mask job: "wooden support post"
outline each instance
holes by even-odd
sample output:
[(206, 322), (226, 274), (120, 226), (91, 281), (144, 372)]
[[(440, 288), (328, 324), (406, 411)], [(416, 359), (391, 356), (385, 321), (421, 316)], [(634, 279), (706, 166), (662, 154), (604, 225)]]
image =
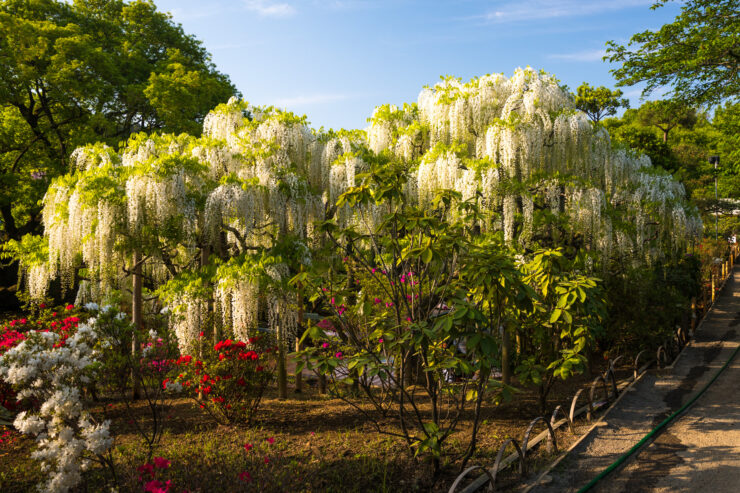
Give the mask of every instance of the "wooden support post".
[(690, 324), (691, 333), (692, 337), (693, 336), (696, 326), (696, 317), (697, 319), (696, 310), (696, 299), (692, 297), (691, 302)]
[(711, 286), (711, 303), (714, 304), (715, 298), (715, 277), (714, 273), (712, 273)]

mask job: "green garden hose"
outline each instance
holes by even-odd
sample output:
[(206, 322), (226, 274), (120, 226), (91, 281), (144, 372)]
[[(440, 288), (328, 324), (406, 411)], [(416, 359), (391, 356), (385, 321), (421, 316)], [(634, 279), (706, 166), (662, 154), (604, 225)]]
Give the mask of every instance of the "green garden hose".
[(682, 413), (698, 399), (730, 364), (740, 349), (740, 344), (734, 351), (727, 361), (716, 373), (704, 387), (685, 404), (679, 409), (664, 420), (646, 435), (636, 444), (582, 488), (577, 493), (583, 493), (588, 491), (607, 475), (626, 461), (632, 455), (641, 448), (644, 444), (669, 423)]

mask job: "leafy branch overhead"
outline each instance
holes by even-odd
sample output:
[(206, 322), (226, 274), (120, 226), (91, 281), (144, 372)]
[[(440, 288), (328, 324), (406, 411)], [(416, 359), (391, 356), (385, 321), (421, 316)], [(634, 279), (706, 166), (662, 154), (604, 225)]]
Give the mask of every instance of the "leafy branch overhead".
[[(630, 86), (642, 82), (646, 83), (643, 97), (662, 87), (671, 87), (670, 96), (695, 106), (702, 105), (712, 106), (729, 99), (736, 99), (740, 93), (740, 2), (736, 0), (688, 0), (681, 8), (681, 12), (672, 23), (666, 24), (656, 31), (649, 30), (633, 35), (626, 47), (611, 40), (608, 45), (606, 60), (622, 65), (612, 72), (620, 86)], [(660, 8), (670, 0), (660, 0), (653, 5), (653, 9)]]

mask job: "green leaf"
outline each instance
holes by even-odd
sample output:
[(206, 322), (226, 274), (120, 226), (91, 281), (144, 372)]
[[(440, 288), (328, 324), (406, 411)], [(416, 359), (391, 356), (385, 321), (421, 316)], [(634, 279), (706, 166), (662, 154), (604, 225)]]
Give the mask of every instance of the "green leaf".
[(427, 248), (421, 254), (421, 258), (423, 262), (427, 264), (431, 262), (433, 257), (433, 253), (431, 249)]

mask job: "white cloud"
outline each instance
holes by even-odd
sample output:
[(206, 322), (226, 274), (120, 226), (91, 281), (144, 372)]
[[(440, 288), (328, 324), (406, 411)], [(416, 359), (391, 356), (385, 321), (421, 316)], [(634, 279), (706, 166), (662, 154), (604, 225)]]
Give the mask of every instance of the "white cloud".
[(588, 62), (601, 61), (606, 54), (606, 50), (598, 50), (582, 51), (573, 53), (563, 54), (554, 54), (548, 55), (548, 58), (576, 62)]
[(247, 9), (255, 12), (259, 15), (265, 17), (286, 17), (291, 16), (296, 13), (296, 9), (291, 5), (287, 3), (281, 3), (270, 0), (244, 0), (244, 4)]
[(577, 0), (522, 0), (518, 1), (507, 1), (496, 8), (487, 12), (480, 17), (491, 23), (499, 23), (514, 22), (591, 15), (620, 10), (631, 7), (652, 5), (655, 0), (593, 0), (589, 1)]
[(275, 106), (283, 108), (301, 106), (307, 106), (327, 103), (349, 99), (352, 96), (345, 94), (320, 93), (318, 94), (301, 95), (297, 96), (277, 99), (272, 104)]

